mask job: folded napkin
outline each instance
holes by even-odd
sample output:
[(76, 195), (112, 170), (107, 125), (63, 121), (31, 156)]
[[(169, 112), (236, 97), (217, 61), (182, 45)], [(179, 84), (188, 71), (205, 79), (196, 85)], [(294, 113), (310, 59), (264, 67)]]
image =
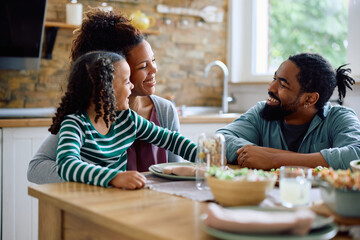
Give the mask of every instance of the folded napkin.
[(208, 217), (203, 221), (209, 227), (221, 230), (242, 233), (255, 233), (259, 234), (272, 233), (288, 233), (298, 235), (306, 235), (310, 231), (311, 225), (315, 218), (315, 214), (310, 210), (306, 209), (302, 209), (295, 211), (266, 211), (246, 209), (226, 209), (214, 203), (209, 203), (206, 212)]
[(196, 168), (192, 166), (167, 166), (163, 168), (162, 173), (165, 174), (172, 174), (180, 176), (195, 176), (196, 174)]
[[(196, 174), (196, 167), (194, 166), (178, 166), (174, 165), (176, 166), (167, 166), (162, 169), (162, 173), (165, 174), (172, 174), (180, 176), (195, 176)], [(206, 170), (205, 168), (203, 169), (199, 169), (199, 174), (202, 178), (203, 177)]]

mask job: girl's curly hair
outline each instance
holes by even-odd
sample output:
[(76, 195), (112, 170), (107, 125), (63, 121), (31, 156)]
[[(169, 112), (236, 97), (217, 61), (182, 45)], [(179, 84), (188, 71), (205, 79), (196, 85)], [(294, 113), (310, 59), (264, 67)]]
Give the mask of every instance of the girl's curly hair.
[(98, 8), (94, 8), (89, 10), (85, 15), (80, 28), (75, 31), (76, 37), (73, 41), (71, 52), (71, 60), (74, 61), (79, 57), (88, 52), (98, 50), (115, 52), (124, 54), (126, 58), (130, 50), (142, 42), (145, 38), (141, 31), (132, 25), (129, 19), (125, 15), (120, 12), (110, 11), (109, 13)]
[(338, 88), (339, 101), (341, 102), (346, 95), (346, 88), (352, 89), (351, 87), (356, 81), (348, 75), (352, 71), (348, 68), (345, 68), (346, 64), (341, 66), (334, 70), (330, 63), (324, 58), (320, 55), (315, 53), (301, 53), (289, 57), (289, 60), (296, 64), (300, 71), (297, 78), (301, 86), (301, 92), (319, 92), (319, 98), (315, 105), (318, 110), (318, 115), (323, 118), (323, 108), (325, 104), (330, 98), (334, 91), (335, 87), (339, 87)]
[(59, 132), (61, 123), (66, 115), (80, 112), (86, 110), (90, 103), (90, 101), (93, 101), (96, 113), (95, 122), (102, 116), (107, 126), (115, 119), (116, 102), (114, 96), (113, 84), (114, 72), (114, 63), (125, 59), (125, 57), (119, 54), (113, 52), (99, 51), (94, 51), (85, 54), (77, 59), (72, 65), (68, 81), (67, 91), (63, 97), (55, 115), (53, 118), (53, 122), (49, 129), (52, 134), (56, 134)]

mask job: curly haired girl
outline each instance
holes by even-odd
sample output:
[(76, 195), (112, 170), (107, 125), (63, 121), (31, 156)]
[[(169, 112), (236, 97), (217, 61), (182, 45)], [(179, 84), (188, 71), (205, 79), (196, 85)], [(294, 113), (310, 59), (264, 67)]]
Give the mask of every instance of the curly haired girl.
[(53, 119), (53, 123), (49, 130), (54, 134), (59, 133), (59, 140), (57, 154), (58, 175), (65, 181), (73, 181), (107, 187), (111, 186), (130, 189), (142, 188), (145, 184), (146, 178), (137, 171), (126, 171), (127, 157), (127, 150), (137, 138), (164, 148), (173, 152), (188, 160), (195, 161), (197, 146), (192, 142), (178, 133), (158, 126), (140, 116), (129, 108), (129, 97), (134, 86), (130, 81), (130, 68), (124, 57), (117, 53), (101, 51), (94, 51), (80, 57), (73, 63), (69, 78), (67, 90)]

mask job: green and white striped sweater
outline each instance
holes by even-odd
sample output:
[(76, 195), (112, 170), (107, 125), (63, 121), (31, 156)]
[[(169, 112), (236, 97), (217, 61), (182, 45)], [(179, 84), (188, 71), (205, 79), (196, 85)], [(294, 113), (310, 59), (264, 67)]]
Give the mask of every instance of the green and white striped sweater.
[(177, 132), (173, 132), (165, 128), (160, 127), (138, 115), (135, 111), (129, 110), (119, 111), (115, 121), (111, 126), (110, 131), (105, 135), (100, 134), (93, 126), (86, 112), (66, 116), (61, 125), (56, 160), (58, 167), (58, 173), (60, 177), (66, 181), (72, 181), (85, 183), (93, 185), (108, 187), (111, 180), (121, 171), (126, 171), (127, 157), (126, 151), (137, 138), (153, 144), (159, 147), (169, 150), (182, 157), (193, 162), (195, 162), (197, 146), (190, 140), (182, 136)]

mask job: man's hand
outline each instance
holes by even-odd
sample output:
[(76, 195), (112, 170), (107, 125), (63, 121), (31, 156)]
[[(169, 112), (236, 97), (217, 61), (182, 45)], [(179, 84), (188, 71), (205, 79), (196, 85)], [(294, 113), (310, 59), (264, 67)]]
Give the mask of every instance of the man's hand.
[(110, 186), (111, 185), (118, 188), (124, 188), (133, 190), (135, 189), (144, 187), (146, 183), (146, 177), (136, 171), (128, 171), (124, 172), (121, 172), (116, 175), (110, 182)]
[(238, 156), (237, 160), (239, 166), (244, 167), (260, 169), (268, 170), (272, 168), (274, 168), (273, 165), (273, 149), (269, 148), (256, 146), (252, 145), (246, 145), (239, 149), (236, 152)]
[(279, 168), (282, 166), (304, 166), (314, 168), (320, 166), (329, 167), (328, 163), (325, 160), (321, 153), (310, 153), (306, 154), (272, 148), (255, 146), (253, 145), (247, 145), (240, 148), (236, 152), (238, 156), (237, 160), (239, 167), (245, 167), (259, 169), (269, 170), (273, 168)]

